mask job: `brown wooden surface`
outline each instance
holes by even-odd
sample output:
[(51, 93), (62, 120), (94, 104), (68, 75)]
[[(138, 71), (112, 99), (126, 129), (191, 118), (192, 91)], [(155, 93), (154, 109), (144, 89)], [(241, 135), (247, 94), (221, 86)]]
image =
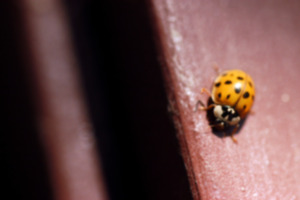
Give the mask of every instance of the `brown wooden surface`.
[[(300, 3), (295, 1), (212, 1), (190, 0), (184, 1), (168, 0), (164, 1), (152, 0), (152, 10), (156, 23), (157, 32), (159, 40), (158, 47), (163, 55), (162, 61), (165, 65), (164, 70), (169, 92), (169, 102), (178, 131), (178, 136), (189, 177), (194, 199), (208, 200), (217, 199), (229, 199), (233, 200), (248, 199), (300, 199), (300, 141), (299, 128), (300, 105), (299, 101), (300, 69), (300, 15), (299, 11)], [(253, 109), (255, 114), (249, 116), (237, 136), (238, 144), (233, 143), (230, 137), (221, 138), (211, 132), (204, 112), (193, 112), (197, 100), (207, 101), (207, 96), (199, 94), (202, 87), (211, 88), (212, 82), (216, 75), (213, 67), (216, 63), (222, 69), (238, 68), (248, 72), (254, 79), (257, 91)]]

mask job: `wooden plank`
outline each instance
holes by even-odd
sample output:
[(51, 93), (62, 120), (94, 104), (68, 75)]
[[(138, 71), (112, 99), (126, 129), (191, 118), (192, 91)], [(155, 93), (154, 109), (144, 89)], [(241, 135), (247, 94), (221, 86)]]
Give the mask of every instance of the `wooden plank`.
[[(209, 1), (195, 0), (180, 1), (170, 0), (164, 1), (152, 0), (152, 7), (158, 38), (158, 47), (161, 51), (164, 67), (165, 79), (168, 86), (170, 106), (172, 110), (184, 159), (186, 164), (194, 199), (208, 200), (217, 199), (295, 199), (300, 198), (300, 141), (298, 131), (300, 127), (298, 121), (300, 114), (299, 94), (298, 90), (300, 70), (299, 65), (300, 41), (299, 43), (300, 25), (299, 2), (278, 0), (274, 1)], [(255, 114), (248, 117), (242, 128), (236, 136), (238, 144), (233, 143), (230, 137), (221, 138), (212, 133), (207, 121), (205, 112), (193, 112), (197, 100), (207, 101), (207, 96), (199, 94), (202, 87), (211, 88), (213, 80), (217, 75), (212, 67), (216, 64), (222, 69), (229, 69), (236, 68), (244, 70), (252, 76), (256, 84), (257, 92), (253, 109)]]

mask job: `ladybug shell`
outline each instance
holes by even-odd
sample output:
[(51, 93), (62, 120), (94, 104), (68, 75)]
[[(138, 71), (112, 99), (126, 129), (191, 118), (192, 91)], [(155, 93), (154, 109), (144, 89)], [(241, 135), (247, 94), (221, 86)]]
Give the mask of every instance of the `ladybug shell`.
[(254, 100), (255, 94), (255, 90), (254, 83), (252, 79), (249, 75), (244, 72), (240, 70), (228, 70), (219, 75), (214, 82), (212, 93), (212, 99), (215, 104), (226, 105), (230, 106), (236, 110), (242, 119), (243, 119), (251, 109)]

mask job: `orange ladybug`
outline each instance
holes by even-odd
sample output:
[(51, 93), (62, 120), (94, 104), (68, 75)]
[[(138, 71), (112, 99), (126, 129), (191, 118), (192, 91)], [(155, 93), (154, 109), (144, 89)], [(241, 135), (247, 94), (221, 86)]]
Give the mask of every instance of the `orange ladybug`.
[(207, 93), (211, 97), (212, 103), (206, 107), (204, 105), (200, 100), (199, 102), (202, 106), (200, 110), (212, 110), (215, 120), (211, 122), (211, 126), (216, 128), (219, 130), (225, 130), (229, 127), (235, 127), (231, 134), (231, 136), (234, 142), (237, 142), (233, 135), (234, 135), (238, 128), (242, 119), (244, 119), (250, 111), (254, 101), (255, 95), (255, 86), (253, 81), (250, 75), (241, 70), (233, 69), (235, 70), (229, 70), (222, 73), (215, 79), (211, 95), (205, 88), (202, 88), (201, 92)]

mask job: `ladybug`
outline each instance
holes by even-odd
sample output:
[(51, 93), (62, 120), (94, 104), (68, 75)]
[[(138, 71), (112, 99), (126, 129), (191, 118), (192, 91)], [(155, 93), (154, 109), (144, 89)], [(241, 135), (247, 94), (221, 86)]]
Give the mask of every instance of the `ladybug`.
[(200, 110), (212, 111), (213, 119), (212, 123), (210, 121), (210, 126), (219, 130), (227, 130), (234, 126), (233, 132), (232, 130), (231, 135), (234, 142), (238, 142), (234, 137), (235, 133), (239, 127), (241, 120), (245, 118), (250, 111), (255, 97), (255, 86), (253, 81), (250, 75), (241, 70), (233, 69), (235, 70), (229, 70), (222, 73), (215, 79), (211, 95), (207, 89), (203, 88), (201, 89), (201, 93), (206, 93), (211, 97), (209, 105), (205, 106), (201, 101), (198, 101), (197, 106), (199, 102), (201, 105)]

